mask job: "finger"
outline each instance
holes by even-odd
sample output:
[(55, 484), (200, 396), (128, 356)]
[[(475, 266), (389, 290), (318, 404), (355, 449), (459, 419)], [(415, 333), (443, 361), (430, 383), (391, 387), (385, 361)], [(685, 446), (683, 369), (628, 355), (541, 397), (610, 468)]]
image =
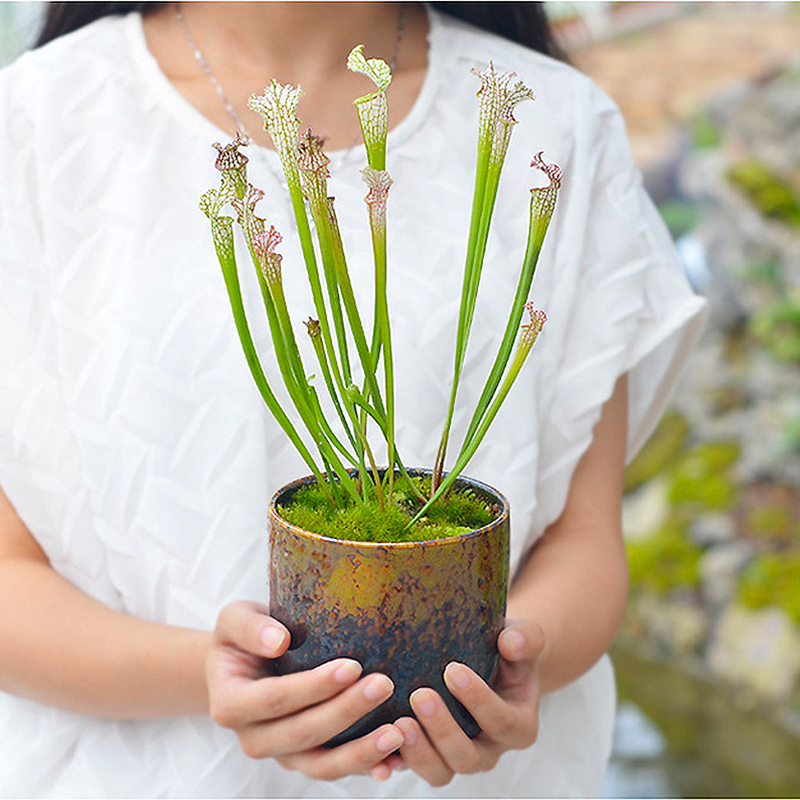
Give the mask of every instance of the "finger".
[(405, 742), (399, 751), (406, 766), (429, 783), (432, 787), (440, 787), (449, 783), (454, 775), (453, 771), (445, 762), (431, 743), (417, 721), (409, 717), (402, 717), (395, 722), (395, 726), (401, 730)]
[(282, 718), (332, 698), (354, 683), (361, 676), (362, 666), (352, 659), (337, 659), (313, 669), (288, 675), (267, 677), (256, 680), (219, 680), (211, 698), (211, 716), (220, 726), (237, 729), (255, 723)]
[(535, 741), (538, 731), (538, 705), (535, 700), (537, 694), (535, 690), (529, 691), (530, 697), (512, 702), (492, 690), (475, 672), (465, 665), (457, 662), (450, 662), (444, 672), (445, 684), (451, 692), (467, 709), (475, 719), (484, 735), (494, 742), (502, 745), (504, 749), (512, 748), (519, 749), (529, 746)]
[(456, 773), (473, 773), (486, 768), (491, 765), (480, 743), (470, 739), (453, 718), (440, 696), (432, 688), (424, 687), (417, 690), (410, 695), (410, 705), (431, 743), (449, 768)]
[[(388, 755), (399, 748), (403, 742), (403, 736), (395, 725), (384, 725), (363, 737), (331, 749), (319, 748), (304, 752), (288, 754), (278, 758), (280, 764), (289, 769), (299, 770), (308, 776), (320, 780), (330, 781), (352, 774), (371, 773), (372, 769), (381, 764)], [(383, 775), (385, 771), (379, 770), (377, 775)]]
[(544, 633), (539, 625), (529, 622), (510, 622), (498, 638), (498, 648), (501, 658), (496, 684), (498, 691), (510, 699), (530, 699), (531, 688), (535, 688), (540, 658), (545, 646)]
[(244, 601), (236, 601), (225, 606), (218, 617), (215, 633), (215, 638), (218, 644), (233, 646), (246, 652), (255, 654), (268, 658), (276, 658), (285, 652), (290, 642), (290, 632), (279, 622), (270, 616), (267, 607), (260, 604)]
[(398, 752), (394, 752), (388, 756), (381, 762), (370, 769), (367, 773), (375, 779), (382, 781), (388, 779), (394, 771), (403, 771), (407, 769), (405, 762)]
[(345, 730), (366, 714), (390, 697), (394, 690), (393, 682), (385, 675), (375, 673), (365, 677), (339, 694), (321, 703), (305, 708), (297, 713), (267, 722), (255, 724), (240, 732), (239, 736), (242, 747), (248, 755), (278, 755), (309, 750), (319, 747), (335, 735)]
[(374, 779), (380, 781), (388, 780), (392, 773), (392, 771), (385, 759), (368, 770), (368, 774)]
[(393, 771), (403, 771), (407, 769), (407, 765), (399, 752), (395, 752), (385, 759), (384, 763)]

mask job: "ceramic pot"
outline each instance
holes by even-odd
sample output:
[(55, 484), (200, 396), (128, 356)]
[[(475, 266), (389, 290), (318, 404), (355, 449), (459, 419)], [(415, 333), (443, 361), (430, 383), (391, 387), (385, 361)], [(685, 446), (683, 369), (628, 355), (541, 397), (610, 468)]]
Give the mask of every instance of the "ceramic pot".
[(434, 688), (444, 699), (457, 721), (471, 737), (479, 731), (473, 718), (445, 687), (442, 670), (453, 659), (467, 664), (490, 683), (498, 666), (497, 637), (504, 624), (509, 568), (509, 507), (505, 498), (493, 488), (468, 478), (459, 479), (455, 487), (468, 487), (498, 511), (494, 521), (479, 529), (459, 536), (424, 542), (364, 543), (324, 537), (289, 524), (279, 513), (301, 487), (315, 480), (312, 476), (289, 484), (274, 495), (270, 505), (270, 612), (291, 631), (292, 641), (288, 652), (274, 663), (278, 674), (310, 669), (337, 657), (350, 657), (362, 663), (365, 673), (381, 672), (390, 676), (396, 686), (392, 697), (328, 743), (336, 745), (365, 734), (383, 724), (412, 714), (408, 699), (411, 692), (424, 685)]

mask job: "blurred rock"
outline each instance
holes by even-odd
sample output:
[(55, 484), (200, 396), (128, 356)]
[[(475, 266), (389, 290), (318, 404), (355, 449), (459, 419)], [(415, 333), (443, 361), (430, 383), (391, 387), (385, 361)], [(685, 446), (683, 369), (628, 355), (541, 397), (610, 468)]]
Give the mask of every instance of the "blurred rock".
[(726, 681), (752, 689), (759, 697), (776, 702), (785, 702), (792, 699), (800, 672), (800, 635), (787, 614), (779, 608), (768, 608), (761, 610), (750, 610), (734, 604), (724, 612), (715, 630), (713, 639), (708, 652), (708, 662), (713, 672)]
[(695, 517), (689, 524), (690, 535), (694, 543), (704, 547), (708, 547), (729, 541), (735, 536), (735, 524), (731, 517), (722, 513), (704, 514)]
[(669, 514), (668, 489), (668, 480), (662, 476), (650, 481), (637, 490), (626, 495), (623, 500), (622, 517), (622, 524), (624, 536), (627, 541), (635, 541), (645, 539), (657, 531), (663, 524)]
[(657, 645), (662, 653), (675, 656), (690, 654), (698, 651), (708, 635), (710, 625), (707, 613), (701, 608), (691, 603), (657, 598), (651, 595), (642, 595), (634, 601), (634, 612), (646, 632), (647, 638)]
[(755, 547), (749, 542), (740, 540), (726, 543), (711, 548), (702, 556), (699, 567), (701, 575), (703, 596), (710, 604), (720, 607), (730, 602), (735, 596), (738, 580), (738, 575), (754, 555)]
[[(735, 349), (718, 331), (708, 331), (694, 353), (679, 383), (672, 405), (690, 424), (695, 441), (738, 440), (741, 446), (741, 454), (735, 466), (736, 479), (743, 483), (767, 479), (800, 486), (800, 454), (786, 452), (786, 429), (800, 413), (800, 371), (792, 365), (779, 365), (765, 353), (749, 346), (739, 362)], [(726, 397), (735, 399), (726, 406), (719, 402), (712, 406), (711, 400), (720, 400), (719, 386), (724, 386)]]

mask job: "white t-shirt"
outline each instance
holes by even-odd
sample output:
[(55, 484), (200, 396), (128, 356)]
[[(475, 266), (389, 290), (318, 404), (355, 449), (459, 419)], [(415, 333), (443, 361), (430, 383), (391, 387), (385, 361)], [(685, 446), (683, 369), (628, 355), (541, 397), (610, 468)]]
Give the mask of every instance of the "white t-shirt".
[[(22, 57), (0, 76), (0, 483), (60, 574), (91, 596), (115, 609), (162, 623), (209, 629), (223, 604), (237, 598), (266, 599), (266, 506), (273, 490), (308, 471), (262, 405), (243, 359), (199, 196), (218, 181), (211, 142), (227, 137), (186, 102), (166, 79), (147, 50), (138, 14), (100, 21)], [(641, 186), (617, 108), (589, 80), (567, 66), (431, 12), (429, 70), (417, 104), (389, 136), (388, 168), (394, 179), (389, 208), (390, 297), (396, 364), (398, 439), (405, 464), (426, 466), (434, 461), (449, 385), (476, 148), (477, 82), (470, 67), (516, 71), (538, 98), (521, 105), (495, 213), (452, 441), (463, 431), (504, 327), (525, 245), (530, 187), (543, 181), (527, 164), (538, 150), (565, 170), (564, 184), (534, 282), (533, 298), (549, 319), (530, 359), (467, 474), (497, 486), (512, 502), (512, 567), (564, 507), (571, 476), (618, 376), (629, 372), (629, 453), (632, 457), (655, 425), (700, 327), (703, 302), (692, 294), (678, 266), (669, 237)], [(360, 775), (327, 785), (241, 755), (234, 735), (205, 717), (126, 721), (95, 720), (0, 693), (0, 792), (5, 796), (596, 796), (610, 748), (614, 695), (611, 665), (605, 657), (582, 679), (542, 700), (540, 740), (530, 749), (506, 754), (491, 773), (457, 777), (443, 790), (433, 790), (407, 771), (382, 784)], [(364, 318), (371, 319), (372, 263), (361, 169), (363, 149), (334, 154), (331, 185)], [(313, 308), (275, 154), (250, 147), (250, 180), (267, 192), (258, 212), (283, 233), (283, 274), (297, 329)], [(254, 280), (245, 289), (264, 359), (275, 374)]]

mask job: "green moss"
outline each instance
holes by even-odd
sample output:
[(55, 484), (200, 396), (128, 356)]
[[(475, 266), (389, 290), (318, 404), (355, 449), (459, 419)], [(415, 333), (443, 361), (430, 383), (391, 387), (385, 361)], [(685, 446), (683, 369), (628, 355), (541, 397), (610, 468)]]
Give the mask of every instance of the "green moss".
[(718, 146), (722, 140), (720, 129), (707, 114), (700, 113), (695, 115), (691, 122), (691, 129), (693, 144), (696, 149), (708, 149)]
[(750, 533), (760, 538), (771, 539), (786, 539), (790, 534), (793, 527), (793, 516), (788, 508), (783, 506), (763, 505), (752, 509), (747, 518), (747, 526)]
[[(358, 505), (351, 503), (342, 509), (333, 507), (316, 484), (311, 484), (298, 491), (287, 505), (279, 508), (282, 517), (292, 524), (327, 537), (358, 541), (381, 542), (426, 541), (460, 535), (485, 526), (497, 516), (497, 510), (489, 506), (469, 488), (451, 492), (447, 500), (439, 502), (429, 510), (428, 514), (407, 531), (408, 520), (420, 505), (410, 493), (406, 493), (400, 484), (395, 485), (393, 503), (382, 510), (375, 504)], [(422, 493), (427, 496), (430, 492), (430, 478), (422, 477), (413, 479)]]
[(682, 465), (695, 464), (707, 472), (722, 471), (732, 467), (738, 460), (741, 453), (741, 446), (736, 440), (717, 440), (703, 443), (688, 451)]
[(689, 539), (687, 522), (678, 516), (672, 516), (657, 533), (646, 539), (628, 543), (626, 547), (629, 563), (631, 586), (636, 589), (643, 589), (660, 596), (664, 596), (679, 588), (694, 589), (700, 584), (699, 563), (703, 551)]
[(800, 626), (800, 553), (794, 552), (764, 553), (755, 558), (741, 576), (739, 587), (739, 600), (746, 606), (753, 609), (759, 609), (768, 606), (775, 606), (786, 611), (796, 624)]
[(789, 421), (782, 432), (783, 436), (782, 449), (785, 455), (789, 455), (796, 452), (800, 452), (800, 414)]
[(796, 297), (790, 297), (766, 308), (754, 315), (750, 322), (750, 330), (759, 342), (765, 346), (772, 357), (776, 360), (783, 363), (797, 363), (800, 359), (800, 300)]
[(699, 210), (696, 204), (680, 200), (669, 200), (659, 205), (658, 209), (673, 239), (677, 239), (685, 235), (695, 228), (699, 220)]
[(713, 511), (725, 510), (734, 504), (737, 489), (730, 479), (722, 475), (708, 475), (701, 477), (679, 475), (674, 479), (669, 491), (669, 500), (675, 506), (690, 505), (700, 510)]
[(661, 472), (676, 460), (683, 447), (689, 432), (689, 424), (679, 412), (669, 411), (663, 417), (660, 423), (650, 438), (626, 469), (624, 489), (628, 492), (637, 488)]
[(766, 216), (776, 219), (793, 226), (800, 226), (800, 204), (792, 187), (776, 175), (760, 160), (751, 157), (740, 160), (728, 170), (728, 179), (748, 196), (751, 202)]
[(737, 486), (729, 472), (741, 453), (739, 443), (732, 441), (705, 442), (685, 452), (673, 471), (668, 496), (671, 503), (677, 507), (686, 507), (695, 511), (718, 511), (730, 508), (737, 500)]
[(756, 259), (749, 262), (742, 268), (742, 274), (744, 278), (755, 283), (763, 284), (776, 289), (783, 289), (784, 285), (783, 271), (780, 263), (775, 257), (769, 258)]

